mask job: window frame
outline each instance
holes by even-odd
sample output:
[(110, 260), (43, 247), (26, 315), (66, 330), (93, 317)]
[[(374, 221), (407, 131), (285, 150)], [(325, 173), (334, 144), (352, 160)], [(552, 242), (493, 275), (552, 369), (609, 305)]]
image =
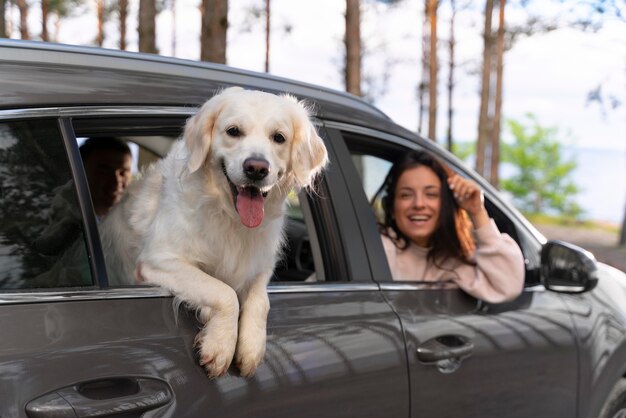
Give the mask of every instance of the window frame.
[[(540, 260), (539, 255), (545, 239), (522, 215), (509, 205), (504, 203), (496, 190), (483, 179), (478, 176), (461, 161), (444, 151), (435, 143), (417, 138), (411, 139), (405, 138), (368, 128), (337, 122), (331, 122), (326, 124), (328, 131), (338, 140), (342, 141), (346, 150), (340, 161), (346, 180), (350, 185), (349, 189), (356, 208), (367, 208), (357, 213), (364, 236), (368, 237), (367, 244), (373, 271), (379, 271), (374, 276), (375, 281), (388, 284), (393, 283), (396, 287), (407, 283), (394, 282), (390, 273), (385, 273), (384, 269), (389, 270), (382, 243), (378, 236), (378, 232), (374, 215), (370, 208), (360, 177), (352, 160), (349, 144), (350, 140), (345, 135), (361, 137), (359, 147), (374, 149), (378, 148), (383, 154), (385, 149), (396, 148), (403, 148), (407, 150), (421, 149), (432, 153), (449, 165), (454, 171), (474, 180), (481, 186), (489, 203), (505, 217), (516, 229), (527, 269), (526, 286), (539, 285), (538, 273)], [(384, 263), (383, 267), (374, 265)], [(377, 239), (371, 238), (375, 234)]]
[[(155, 286), (109, 287), (103, 253), (97, 229), (97, 221), (88, 190), (87, 182), (79, 152), (76, 138), (75, 123), (86, 119), (113, 118), (166, 118), (175, 119), (192, 117), (196, 108), (171, 106), (69, 106), (44, 108), (0, 110), (0, 122), (19, 120), (56, 119), (63, 139), (72, 175), (76, 185), (78, 199), (83, 219), (85, 238), (94, 285), (90, 287), (43, 289), (24, 289), (8, 292), (0, 292), (0, 305), (39, 302), (133, 298), (172, 297), (170, 292)], [(328, 198), (308, 199), (322, 257), (326, 281), (314, 283), (284, 282), (267, 286), (269, 293), (331, 292), (342, 291), (370, 291), (378, 288), (372, 282), (372, 275), (367, 265), (362, 262), (365, 249), (362, 241), (356, 246), (347, 244), (346, 239), (358, 228), (343, 177), (339, 169), (331, 142), (325, 133), (322, 121), (314, 121), (326, 143), (331, 163), (320, 183)], [(346, 281), (327, 281), (333, 277), (345, 277)]]
[(76, 170), (82, 170), (82, 162), (78, 155), (78, 163), (72, 149), (68, 145), (67, 121), (58, 117), (58, 112), (50, 109), (30, 109), (26, 111), (0, 111), (0, 123), (26, 122), (36, 125), (37, 121), (46, 120), (58, 127), (59, 138), (54, 139), (60, 139), (66, 156), (71, 178), (74, 182), (74, 188), (82, 219), (82, 239), (84, 243), (92, 281), (91, 285), (41, 288), (42, 287), (10, 289), (0, 289), (0, 303), (18, 301), (22, 299), (23, 295), (32, 295), (36, 300), (39, 296), (64, 294), (67, 290), (73, 293), (80, 293), (99, 289), (101, 285), (97, 271), (97, 266), (91, 251), (93, 229), (89, 227), (89, 211), (94, 212), (89, 198), (87, 203), (82, 197), (82, 188), (86, 186), (86, 180), (83, 185), (79, 177), (75, 177)]

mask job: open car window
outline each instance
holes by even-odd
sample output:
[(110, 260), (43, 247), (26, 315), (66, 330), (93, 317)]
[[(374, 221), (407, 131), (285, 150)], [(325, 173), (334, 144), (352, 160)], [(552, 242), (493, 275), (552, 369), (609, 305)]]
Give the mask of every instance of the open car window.
[[(367, 199), (371, 204), (376, 220), (380, 222), (383, 218), (382, 205), (380, 201), (373, 200), (395, 160), (399, 158), (410, 149), (391, 142), (385, 142), (375, 138), (368, 138), (361, 135), (343, 132), (344, 137), (353, 163), (361, 181)], [(486, 195), (485, 200), (485, 208), (496, 224), (500, 232), (507, 234), (515, 240), (525, 254), (531, 251), (524, 238), (513, 221)], [(527, 285), (536, 284), (537, 280), (536, 268), (527, 264)], [(453, 165), (449, 166), (462, 176), (467, 177), (467, 173), (459, 170)], [(538, 267), (538, 260), (535, 261)]]
[[(185, 119), (160, 118), (136, 118), (134, 125), (131, 118), (108, 118), (104, 119), (81, 119), (76, 121), (74, 126), (78, 145), (83, 144), (87, 139), (116, 138), (128, 144), (132, 153), (132, 179), (140, 178), (140, 172), (166, 155), (173, 144), (182, 133)], [(285, 245), (272, 277), (272, 282), (281, 283), (311, 283), (325, 281), (324, 267), (315, 228), (314, 216), (309, 200), (319, 197), (314, 193), (308, 194), (304, 192), (298, 194), (291, 192), (288, 197), (286, 207), (285, 236)], [(112, 272), (108, 272), (110, 284), (114, 286), (118, 283), (129, 283), (133, 279), (116, 277), (111, 277)]]

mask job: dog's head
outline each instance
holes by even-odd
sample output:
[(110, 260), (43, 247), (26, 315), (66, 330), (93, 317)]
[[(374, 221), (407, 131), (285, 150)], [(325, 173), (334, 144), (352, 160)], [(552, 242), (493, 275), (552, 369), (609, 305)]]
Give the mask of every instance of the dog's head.
[(263, 219), (265, 201), (270, 194), (280, 194), (282, 199), (292, 187), (310, 187), (315, 177), (327, 163), (327, 151), (310, 120), (309, 112), (305, 106), (290, 95), (279, 96), (263, 92), (234, 87), (225, 90), (205, 103), (195, 116), (188, 121), (185, 130), (185, 143), (188, 150), (187, 168), (190, 174), (205, 168), (222, 176), (221, 184), (232, 194), (233, 206), (243, 224), (251, 228), (259, 226)]

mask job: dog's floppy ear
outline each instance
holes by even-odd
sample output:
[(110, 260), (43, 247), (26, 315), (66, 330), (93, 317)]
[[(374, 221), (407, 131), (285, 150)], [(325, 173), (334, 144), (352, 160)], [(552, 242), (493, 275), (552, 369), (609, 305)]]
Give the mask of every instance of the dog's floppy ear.
[(314, 179), (325, 166), (328, 162), (328, 156), (326, 148), (323, 142), (309, 118), (306, 110), (301, 104), (297, 104), (301, 107), (302, 112), (297, 112), (297, 128), (292, 147), (291, 158), (293, 174), (299, 187), (307, 187), (311, 186)]
[(189, 173), (193, 173), (199, 169), (207, 158), (210, 148), (212, 132), (215, 121), (224, 103), (228, 98), (229, 95), (244, 90), (240, 87), (232, 87), (224, 90), (207, 101), (199, 110), (196, 114), (187, 121), (184, 132), (185, 143), (189, 154), (187, 166)]

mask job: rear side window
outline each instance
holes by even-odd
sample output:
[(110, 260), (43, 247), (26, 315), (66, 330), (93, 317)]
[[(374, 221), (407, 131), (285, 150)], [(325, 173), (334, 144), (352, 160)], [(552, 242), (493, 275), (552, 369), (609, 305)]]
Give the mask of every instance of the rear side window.
[(83, 222), (61, 134), (55, 120), (47, 120), (8, 122), (0, 123), (0, 220), (0, 290), (70, 287), (93, 285), (83, 234)]

